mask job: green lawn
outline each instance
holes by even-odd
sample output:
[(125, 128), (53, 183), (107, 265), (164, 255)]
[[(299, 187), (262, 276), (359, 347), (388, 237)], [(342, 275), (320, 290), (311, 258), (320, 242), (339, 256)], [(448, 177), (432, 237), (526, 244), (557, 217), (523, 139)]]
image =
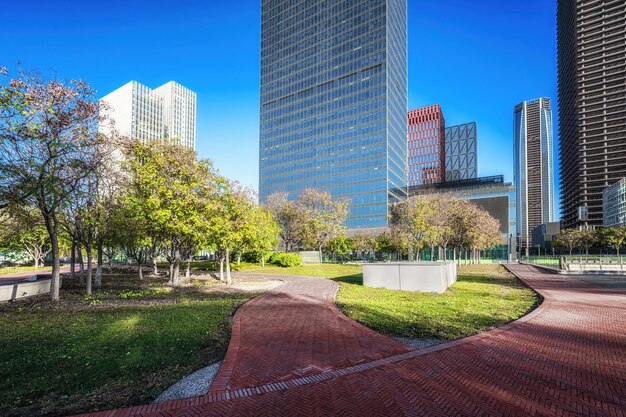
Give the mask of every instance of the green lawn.
[(163, 286), (164, 279), (153, 279), (140, 282), (132, 275), (115, 279), (104, 277), (105, 287), (92, 297), (85, 297), (80, 289), (68, 279), (64, 280), (61, 305), (53, 306), (45, 297), (0, 305), (0, 415), (4, 417), (19, 416), (58, 416), (149, 402), (172, 383), (198, 369), (222, 358), (229, 342), (230, 318), (237, 306), (253, 296), (249, 294), (210, 292), (217, 285), (191, 285), (187, 288), (172, 290)]
[(337, 278), (341, 285), (336, 302), (346, 315), (375, 330), (385, 334), (415, 338), (426, 337), (450, 340), (475, 334), (505, 324), (528, 313), (539, 301), (536, 294), (511, 275), (501, 265), (489, 264), (460, 267), (458, 277), (458, 281), (443, 294), (410, 292), (370, 288), (362, 286), (362, 275), (355, 275)]
[(340, 264), (304, 265), (288, 268), (282, 268), (271, 265), (262, 268), (256, 264), (242, 263), (238, 270), (245, 272), (302, 275), (333, 279), (341, 283), (340, 289), (337, 296), (336, 303), (344, 313), (353, 319), (379, 332), (390, 335), (415, 338), (426, 337), (450, 340), (475, 334), (507, 323), (523, 316), (535, 307), (539, 301), (538, 296), (507, 271), (503, 266), (496, 264), (485, 264), (461, 266), (458, 272), (458, 281), (443, 294), (411, 292), (370, 288), (362, 286), (362, 265)]
[(37, 271), (49, 271), (52, 269), (49, 267), (42, 267), (36, 268), (32, 266), (14, 266), (10, 267), (0, 267), (0, 275), (4, 275), (24, 272)]

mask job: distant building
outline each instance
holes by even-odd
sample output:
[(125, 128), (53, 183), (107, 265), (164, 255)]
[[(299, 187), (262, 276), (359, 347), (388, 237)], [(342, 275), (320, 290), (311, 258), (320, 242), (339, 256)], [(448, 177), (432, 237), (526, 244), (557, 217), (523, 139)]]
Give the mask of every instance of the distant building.
[(177, 143), (195, 149), (196, 145), (196, 104), (197, 98), (195, 92), (173, 81), (171, 81), (153, 90), (163, 98), (163, 112), (165, 131), (165, 138), (171, 143)]
[(621, 179), (608, 187), (603, 191), (603, 227), (621, 226), (626, 225), (626, 178)]
[(533, 229), (532, 234), (532, 246), (537, 248), (537, 246), (546, 251), (552, 251), (553, 247), (552, 242), (554, 238), (561, 230), (560, 226), (560, 222), (549, 222), (537, 226)]
[(477, 157), (477, 130), (475, 121), (469, 123), (445, 128), (445, 181), (453, 181), (464, 180), (477, 178), (478, 174)]
[(445, 182), (445, 120), (440, 105), (436, 104), (408, 111), (408, 185), (413, 186)]
[(626, 31), (626, 8), (624, 0), (557, 0), (558, 93), (559, 99), (559, 137), (562, 221), (565, 228), (603, 225), (603, 189), (626, 176), (626, 43), (623, 38)]
[(271, 193), (286, 192), (293, 200), (307, 187), (326, 190), (335, 198), (350, 200), (350, 210), (346, 225), (350, 229), (387, 228), (389, 203), (406, 198), (407, 158), (407, 0), (330, 1), (261, 0), (259, 200), (264, 202)]
[(507, 247), (510, 253), (515, 253), (516, 214), (515, 199), (515, 189), (512, 183), (505, 183), (502, 175), (498, 176), (482, 177), (472, 179), (409, 187), (409, 196), (442, 193), (448, 193), (468, 200), (485, 210), (494, 218), (499, 221), (502, 235), (502, 244)]
[(520, 243), (527, 253), (531, 243), (531, 232), (537, 226), (554, 220), (554, 178), (552, 116), (550, 98), (539, 98), (534, 100), (525, 101), (514, 107), (514, 173), (516, 194), (517, 224), (517, 234), (520, 239)]
[(135, 81), (131, 81), (103, 97), (100, 101), (107, 104), (105, 112), (113, 122), (115, 128), (121, 135), (147, 143), (154, 141), (167, 141), (171, 143), (178, 143), (195, 149), (196, 135), (196, 94), (190, 90), (173, 81), (153, 90)]

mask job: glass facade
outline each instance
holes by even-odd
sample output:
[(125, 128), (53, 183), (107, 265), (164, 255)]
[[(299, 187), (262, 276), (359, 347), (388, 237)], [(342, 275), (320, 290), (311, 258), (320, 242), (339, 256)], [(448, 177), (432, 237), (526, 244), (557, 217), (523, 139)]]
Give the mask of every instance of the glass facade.
[(445, 128), (445, 177), (446, 181), (457, 181), (477, 178), (478, 174), (477, 159), (477, 131), (475, 122), (469, 123)]
[(436, 104), (408, 111), (408, 133), (407, 137), (408, 147), (408, 186), (414, 186), (445, 182), (445, 120), (440, 105)]
[(622, 226), (626, 225), (626, 178), (623, 178), (608, 187), (603, 191), (603, 227)]
[(517, 234), (521, 239), (522, 246), (529, 248), (531, 244), (531, 233), (534, 228), (542, 224), (554, 221), (554, 179), (552, 117), (550, 99), (545, 97), (520, 103), (516, 106), (514, 112), (514, 172), (516, 195), (517, 223)]
[(407, 23), (407, 0), (373, 0), (369, 1), (341, 0), (318, 1), (310, 0), (263, 0), (261, 22), (261, 76), (259, 190), (261, 202), (274, 192), (286, 192), (294, 199), (308, 186), (328, 191), (336, 198), (350, 199), (350, 213), (346, 225), (350, 228), (374, 228), (387, 226), (388, 202), (406, 197)]

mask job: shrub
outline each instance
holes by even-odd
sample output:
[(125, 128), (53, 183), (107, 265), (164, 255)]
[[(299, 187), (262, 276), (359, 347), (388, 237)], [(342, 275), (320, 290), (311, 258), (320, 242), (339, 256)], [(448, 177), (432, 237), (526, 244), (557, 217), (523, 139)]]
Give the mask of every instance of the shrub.
[(298, 266), (302, 264), (302, 257), (297, 253), (273, 252), (269, 258), (269, 263), (282, 267), (293, 267)]

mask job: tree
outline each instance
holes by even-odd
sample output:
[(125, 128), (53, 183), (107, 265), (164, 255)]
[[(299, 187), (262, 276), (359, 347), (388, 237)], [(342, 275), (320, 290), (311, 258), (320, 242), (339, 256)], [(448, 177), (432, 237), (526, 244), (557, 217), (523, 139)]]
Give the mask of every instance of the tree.
[(363, 233), (356, 233), (352, 238), (352, 249), (358, 253), (360, 253), (362, 258), (366, 255), (374, 254), (378, 249), (378, 245), (377, 241), (375, 237), (369, 234)]
[(273, 218), (270, 212), (262, 206), (254, 205), (249, 214), (249, 218), (247, 222), (249, 226), (248, 232), (245, 235), (246, 244), (249, 250), (258, 254), (261, 260), (263, 268), (265, 265), (265, 258), (267, 254), (276, 248), (279, 242), (279, 238), (280, 228), (277, 222)]
[[(50, 294), (53, 301), (59, 300), (59, 274), (60, 264), (59, 251), (60, 213), (69, 198), (83, 181), (97, 166), (97, 148), (103, 137), (98, 133), (99, 115), (99, 104), (94, 90), (84, 81), (73, 80), (66, 83), (56, 80), (43, 80), (38, 76), (21, 72), (0, 89), (0, 208), (12, 204), (38, 208), (49, 236), (53, 261)], [(0, 76), (7, 76), (7, 70), (0, 67)]]
[(8, 207), (0, 212), (0, 250), (6, 252), (14, 251), (26, 253), (33, 263), (36, 268), (43, 265), (44, 259), (51, 252), (49, 236), (46, 229), (40, 214), (36, 208), (22, 207)]
[(169, 283), (177, 286), (180, 282), (180, 265), (184, 249), (189, 253), (204, 240), (208, 230), (206, 211), (207, 195), (212, 195), (209, 189), (214, 188), (216, 176), (209, 161), (197, 161), (195, 153), (192, 149), (178, 145), (155, 143), (146, 146), (134, 140), (126, 151), (126, 168), (129, 174), (129, 182), (124, 201), (131, 213), (131, 218), (141, 218), (145, 228), (145, 236), (140, 240), (153, 248), (160, 246), (169, 264)]
[(577, 229), (563, 229), (554, 237), (553, 241), (553, 245), (562, 248), (569, 250), (569, 255), (572, 256), (573, 249), (577, 248), (580, 244), (580, 237)]
[(304, 207), (297, 201), (289, 201), (287, 193), (279, 192), (268, 196), (265, 206), (279, 225), (280, 229), (280, 238), (287, 252), (298, 250), (305, 236), (305, 230), (308, 220), (307, 216), (308, 214)]
[(578, 231), (579, 237), (580, 246), (585, 249), (585, 254), (588, 255), (589, 253), (589, 248), (596, 244), (597, 241), (596, 234), (593, 229), (587, 228), (589, 229), (582, 229)]
[(324, 250), (332, 255), (332, 256), (339, 255), (341, 256), (349, 254), (354, 248), (353, 246), (354, 240), (345, 236), (346, 235), (342, 233), (334, 237), (325, 244)]
[(626, 226), (614, 226), (614, 227), (603, 228), (603, 240), (606, 245), (614, 246), (617, 255), (621, 254), (620, 253), (620, 249), (626, 241)]
[(349, 209), (349, 201), (344, 201), (334, 200), (329, 192), (321, 191), (311, 188), (306, 188), (302, 193), (299, 200), (306, 213), (306, 223), (304, 240), (318, 249), (320, 258), (320, 264), (322, 261), (322, 249), (330, 240), (342, 233), (345, 228), (344, 223), (347, 218)]

